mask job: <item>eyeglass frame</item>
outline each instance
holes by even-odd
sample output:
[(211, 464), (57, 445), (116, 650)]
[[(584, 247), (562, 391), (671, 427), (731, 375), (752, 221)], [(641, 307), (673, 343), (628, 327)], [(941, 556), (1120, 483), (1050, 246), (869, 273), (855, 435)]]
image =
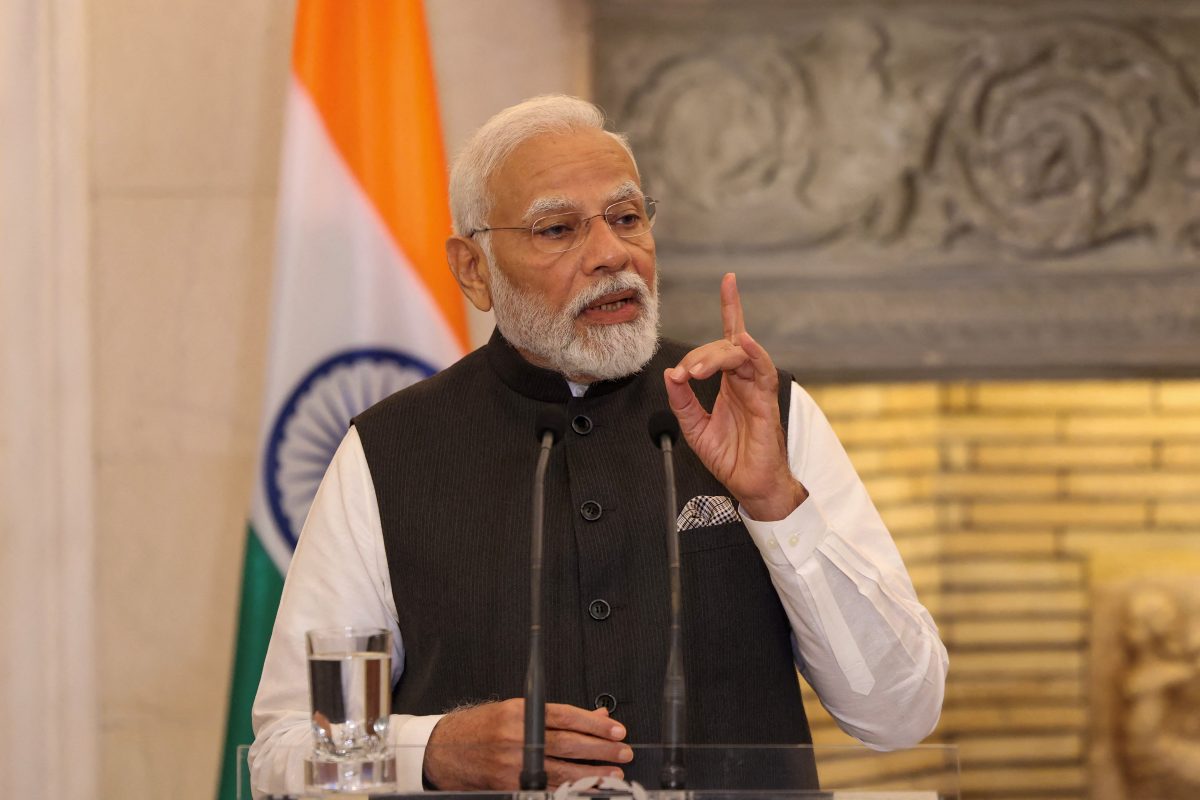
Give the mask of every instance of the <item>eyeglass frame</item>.
[[(658, 201), (647, 195), (641, 196), (647, 216), (648, 227), (644, 231), (626, 236), (616, 231), (608, 220), (608, 213), (616, 206), (636, 200), (632, 197), (616, 201), (606, 207), (602, 213), (581, 218), (580, 221), (582, 233), (575, 244), (563, 250), (549, 251), (538, 251), (548, 254), (557, 254), (571, 251), (582, 246), (587, 238), (586, 234), (590, 226), (591, 221), (598, 217), (602, 217), (612, 233), (622, 239), (633, 239), (646, 234), (653, 228), (657, 210)], [(534, 239), (537, 225), (544, 220), (577, 212), (560, 212), (537, 218), (527, 226), (492, 226), (474, 229), (467, 234), (467, 238), (471, 238), (480, 233), (504, 230), (525, 231)]]

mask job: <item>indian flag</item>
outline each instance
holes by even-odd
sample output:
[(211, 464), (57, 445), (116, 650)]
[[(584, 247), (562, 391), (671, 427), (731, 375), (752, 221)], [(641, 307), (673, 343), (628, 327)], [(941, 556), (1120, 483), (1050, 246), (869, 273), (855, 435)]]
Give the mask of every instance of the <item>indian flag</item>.
[(316, 488), (352, 416), (382, 398), (456, 361), (469, 343), (461, 294), (446, 266), (443, 244), (450, 229), (445, 166), (423, 9), (419, 1), (301, 0), (297, 11), (279, 198), (278, 238), (264, 416), (259, 441), (259, 463), (248, 529), (235, 657), (219, 798), (236, 797), (236, 747), (252, 742), (250, 714), (287, 566)]

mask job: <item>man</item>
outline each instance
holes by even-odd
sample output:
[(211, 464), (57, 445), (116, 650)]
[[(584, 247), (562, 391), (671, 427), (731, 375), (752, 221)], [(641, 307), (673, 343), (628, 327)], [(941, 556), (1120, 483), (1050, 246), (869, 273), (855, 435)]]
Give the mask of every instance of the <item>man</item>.
[(306, 629), (339, 625), (389, 627), (395, 640), (391, 741), (416, 747), (400, 767), (403, 787), (455, 789), (515, 788), (520, 748), (494, 749), (495, 758), (455, 759), (453, 744), (521, 741), (528, 588), (529, 485), (537, 449), (534, 420), (547, 404), (565, 406), (572, 427), (552, 454), (547, 478), (545, 632), (548, 655), (546, 766), (551, 785), (636, 767), (629, 744), (657, 741), (668, 614), (660, 457), (645, 433), (650, 413), (669, 405), (686, 439), (677, 446), (690, 742), (803, 743), (810, 741), (796, 680), (797, 666), (844, 730), (877, 749), (911, 746), (932, 731), (940, 713), (947, 659), (931, 618), (918, 602), (898, 553), (833, 432), (807, 393), (775, 369), (767, 352), (747, 333), (735, 279), (728, 274), (719, 288), (724, 337), (691, 350), (658, 340), (654, 202), (643, 195), (635, 162), (623, 139), (606, 131), (598, 108), (574, 98), (550, 95), (502, 111), (475, 134), (455, 163), (450, 182), (455, 234), (446, 242), (450, 267), (471, 303), (495, 313), (497, 330), (490, 343), (440, 374), (392, 397), (355, 419), (318, 492), (291, 565), (254, 710), (256, 739), (251, 758), (259, 777), (284, 772), (310, 742), (303, 639)]

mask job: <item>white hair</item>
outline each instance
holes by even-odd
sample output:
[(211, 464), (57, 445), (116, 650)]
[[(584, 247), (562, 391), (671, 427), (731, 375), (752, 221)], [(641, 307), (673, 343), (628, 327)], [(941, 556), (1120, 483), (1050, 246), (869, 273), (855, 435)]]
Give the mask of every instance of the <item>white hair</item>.
[(595, 130), (603, 132), (617, 141), (633, 161), (633, 155), (625, 136), (604, 130), (605, 114), (594, 104), (578, 98), (565, 95), (541, 95), (503, 110), (490, 119), (472, 135), (455, 159), (450, 174), (449, 195), (454, 234), (464, 236), (486, 226), (492, 203), (487, 182), (503, 162), (519, 145), (531, 138), (546, 133), (567, 133), (583, 130)]

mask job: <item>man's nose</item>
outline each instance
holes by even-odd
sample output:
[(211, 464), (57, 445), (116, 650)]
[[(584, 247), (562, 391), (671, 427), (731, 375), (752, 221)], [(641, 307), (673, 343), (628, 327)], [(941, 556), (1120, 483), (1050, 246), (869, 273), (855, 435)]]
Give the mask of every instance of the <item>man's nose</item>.
[(618, 236), (609, 224), (604, 215), (597, 215), (585, 221), (584, 241), (580, 249), (583, 260), (583, 269), (588, 272), (603, 270), (617, 271), (629, 266), (631, 258), (627, 241)]

